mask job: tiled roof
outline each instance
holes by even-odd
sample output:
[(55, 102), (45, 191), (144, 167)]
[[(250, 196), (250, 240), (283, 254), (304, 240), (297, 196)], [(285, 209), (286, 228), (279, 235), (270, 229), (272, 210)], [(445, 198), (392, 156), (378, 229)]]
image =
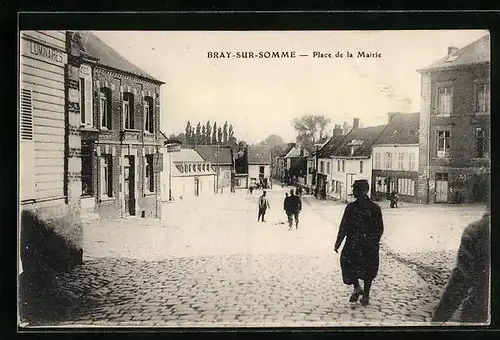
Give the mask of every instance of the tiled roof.
[[(371, 155), (372, 149), (373, 144), (385, 129), (387, 125), (380, 125), (371, 127), (353, 129), (343, 140), (338, 148), (333, 152), (333, 156), (348, 157), (350, 156), (355, 157), (365, 157)], [(358, 144), (359, 146), (355, 148), (354, 154), (351, 155), (351, 144)]]
[(205, 161), (198, 152), (193, 149), (180, 149), (180, 151), (171, 153), (173, 162), (205, 162)]
[[(307, 157), (309, 156), (309, 152), (303, 147), (298, 146), (293, 148), (286, 154), (285, 158), (300, 157)], [(301, 153), (302, 151), (302, 155)]]
[(335, 151), (341, 144), (343, 140), (346, 136), (341, 135), (343, 136), (335, 136), (330, 138), (323, 146), (319, 148), (318, 153), (318, 157), (321, 158), (327, 158), (333, 155)]
[(135, 65), (130, 62), (108, 45), (101, 40), (90, 31), (79, 31), (84, 52), (93, 57), (98, 59), (98, 65), (102, 65), (146, 78), (156, 82), (163, 83)]
[[(216, 145), (199, 145), (195, 146), (195, 150), (208, 162), (217, 163), (217, 149), (218, 149)], [(219, 147), (219, 156), (218, 158), (219, 164), (232, 164), (232, 158), (231, 149), (227, 147)]]
[(426, 71), (434, 69), (446, 68), (481, 63), (490, 62), (490, 37), (491, 36), (487, 35), (460, 49), (454, 54), (456, 58), (447, 55), (438, 60), (427, 67), (417, 71)]
[(271, 155), (270, 148), (266, 146), (260, 146), (254, 145), (256, 146), (248, 146), (248, 164), (271, 164)]
[(388, 123), (387, 127), (380, 136), (375, 143), (375, 145), (388, 144), (419, 144), (419, 112), (415, 113), (394, 113), (392, 120)]

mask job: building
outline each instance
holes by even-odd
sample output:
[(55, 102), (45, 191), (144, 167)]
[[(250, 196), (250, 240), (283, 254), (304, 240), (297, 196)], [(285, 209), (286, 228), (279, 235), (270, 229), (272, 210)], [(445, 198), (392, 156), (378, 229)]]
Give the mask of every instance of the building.
[(307, 159), (310, 155), (310, 153), (305, 147), (300, 145), (297, 145), (292, 148), (289, 151), (284, 157), (285, 163), (286, 174), (290, 184), (305, 186), (306, 185), (307, 171)]
[(193, 149), (184, 148), (176, 152), (167, 153), (163, 158), (164, 170), (162, 173), (163, 193), (162, 201), (167, 201), (170, 199), (169, 194), (169, 185), (171, 185), (172, 200), (188, 199), (200, 196), (214, 195), (216, 191), (216, 172), (212, 163), (205, 161), (198, 152)]
[(278, 154), (275, 158), (275, 162), (274, 173), (275, 178), (281, 181), (282, 182), (286, 182), (288, 177), (287, 167), (286, 165), (285, 156), (297, 145), (294, 143), (288, 143), (284, 149), (282, 153)]
[(388, 125), (373, 145), (372, 158), (372, 183), (371, 190), (372, 198), (376, 199), (385, 198), (391, 192), (395, 190), (397, 191), (402, 201), (413, 202), (418, 202), (416, 185), (418, 180), (419, 132), (419, 112), (415, 113), (388, 113)]
[(270, 148), (266, 146), (257, 145), (253, 145), (247, 147), (248, 171), (249, 185), (254, 185), (258, 183), (262, 183), (266, 188), (270, 177), (271, 155)]
[(334, 162), (332, 158), (336, 150), (341, 144), (345, 137), (343, 130), (341, 126), (336, 124), (333, 131), (332, 136), (328, 141), (318, 148), (317, 157), (318, 168), (317, 171), (318, 188), (324, 190), (328, 196), (339, 198), (338, 196), (332, 195), (335, 191), (335, 184), (333, 181), (333, 176)]
[(487, 35), (460, 49), (449, 47), (446, 54), (439, 60), (425, 68), (418, 70), (421, 75), (421, 86), (419, 175), (417, 188), (418, 196), (422, 202), (435, 203), (486, 201), (489, 184), (490, 159), (490, 37)]
[[(47, 249), (49, 259), (46, 265), (70, 265), (82, 262), (82, 249), (83, 231), (80, 219), (81, 180), (80, 175), (80, 154), (81, 146), (80, 135), (78, 71), (82, 59), (78, 52), (79, 35), (68, 31), (22, 31), (20, 35), (19, 124), (19, 199), (21, 215), (21, 256), (24, 270), (37, 269), (36, 264)], [(49, 250), (55, 243), (47, 236), (41, 239), (39, 231), (33, 230), (34, 226), (27, 222), (27, 215), (34, 215), (40, 220), (50, 224), (52, 229), (43, 231), (64, 240), (64, 249)], [(37, 261), (30, 261), (32, 255)]]
[[(373, 145), (385, 129), (387, 125), (382, 125), (371, 127), (359, 128), (359, 120), (354, 119), (353, 129), (345, 136), (339, 146), (336, 148), (331, 157), (332, 161), (331, 176), (331, 185), (330, 196), (341, 201), (349, 201), (353, 199), (352, 192), (352, 185), (355, 180), (364, 179), (368, 181), (371, 189), (372, 185), (372, 162), (371, 158)], [(321, 170), (321, 162), (320, 164), (320, 172)]]
[(235, 170), (234, 165), (233, 152), (231, 148), (225, 146), (209, 145), (198, 145), (193, 148), (202, 156), (202, 158), (206, 161), (212, 164), (213, 167), (218, 175), (218, 183), (220, 191), (225, 189), (223, 188), (231, 188), (232, 175), (233, 175)]
[(79, 44), (81, 60), (76, 81), (80, 88), (80, 100), (79, 128), (81, 135), (81, 194), (82, 216), (105, 218), (136, 216), (160, 218), (161, 210), (161, 195), (160, 174), (163, 164), (160, 151), (160, 87), (163, 83), (128, 61), (89, 31), (81, 31)]

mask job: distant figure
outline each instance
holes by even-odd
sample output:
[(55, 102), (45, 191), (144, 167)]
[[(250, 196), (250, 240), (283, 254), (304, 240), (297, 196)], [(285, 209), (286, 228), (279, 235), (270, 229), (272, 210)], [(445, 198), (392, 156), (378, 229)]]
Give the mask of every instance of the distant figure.
[(300, 197), (295, 195), (293, 189), (291, 189), (290, 192), (290, 196), (287, 196), (284, 201), (284, 209), (287, 215), (288, 222), (289, 226), (289, 230), (292, 230), (293, 220), (295, 217), (295, 223), (296, 229), (298, 229), (299, 219), (299, 214), (301, 210), (302, 206)]
[(268, 200), (266, 197), (266, 191), (264, 190), (262, 195), (259, 197), (259, 201), (258, 206), (259, 204), (258, 217), (258, 221), (262, 218), (262, 222), (265, 222), (265, 214), (267, 209), (270, 209), (270, 205)]
[(249, 193), (252, 194), (253, 192), (253, 186), (249, 186)]
[(393, 191), (390, 195), (390, 207), (393, 208), (397, 208), (398, 206), (399, 196), (397, 192), (398, 191)]
[[(360, 302), (365, 306), (369, 304), (369, 297), (372, 281), (377, 275), (379, 267), (379, 242), (384, 230), (381, 209), (376, 203), (372, 202), (368, 196), (369, 186), (367, 180), (356, 180), (353, 185), (353, 194), (356, 200), (347, 205), (340, 225), (336, 242), (334, 248), (336, 253), (345, 237), (346, 239), (340, 258), (340, 263), (342, 271), (343, 281), (346, 285), (354, 285), (354, 291), (348, 301), (356, 303), (362, 294)], [(364, 289), (360, 288), (359, 279), (364, 280)]]
[(490, 237), (491, 216), (489, 206), (487, 211), (480, 220), (473, 223), (466, 227), (462, 235), (461, 242), (458, 252), (456, 266), (453, 270), (444, 292), (437, 307), (433, 316), (432, 321), (437, 322), (447, 322), (457, 310), (460, 310), (460, 321), (472, 323), (484, 323), (488, 322), (490, 253)]

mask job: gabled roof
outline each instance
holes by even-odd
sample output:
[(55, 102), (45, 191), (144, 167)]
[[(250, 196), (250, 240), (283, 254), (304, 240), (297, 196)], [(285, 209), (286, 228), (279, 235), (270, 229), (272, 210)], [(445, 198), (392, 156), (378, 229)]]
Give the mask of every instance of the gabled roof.
[(255, 164), (264, 165), (271, 164), (271, 155), (270, 148), (266, 146), (254, 145), (252, 146), (248, 146), (248, 164), (252, 164), (257, 165)]
[(323, 144), (323, 146), (319, 148), (318, 153), (318, 157), (321, 158), (328, 158), (333, 155), (335, 151), (341, 144), (343, 140), (346, 136), (342, 135), (338, 136), (334, 136), (330, 138), (327, 142)]
[(219, 156), (217, 160), (217, 154), (218, 149), (217, 145), (199, 145), (195, 146), (195, 150), (199, 153), (204, 160), (211, 163), (217, 163), (217, 161), (221, 164), (225, 165), (229, 164), (229, 165), (233, 163), (232, 158), (231, 149), (228, 147), (219, 147)]
[(293, 148), (286, 154), (285, 158), (300, 157), (307, 157), (309, 156), (309, 152), (303, 147), (297, 146)]
[(419, 144), (419, 112), (416, 113), (392, 113), (393, 117), (388, 124), (387, 127), (373, 145), (394, 144), (404, 145), (407, 144)]
[(171, 153), (173, 162), (205, 162), (205, 161), (198, 152), (193, 149), (180, 149), (180, 151)]
[(90, 31), (78, 31), (81, 37), (81, 42), (85, 53), (93, 57), (98, 59), (97, 64), (125, 72), (163, 84), (163, 82), (155, 78), (126, 59), (112, 48), (101, 40), (94, 34)]
[(487, 35), (458, 50), (453, 56), (456, 56), (456, 58), (449, 55), (443, 57), (425, 68), (417, 70), (418, 72), (428, 71), (436, 69), (450, 68), (455, 67), (490, 62), (490, 36)]
[[(374, 143), (385, 129), (387, 125), (381, 125), (370, 127), (353, 129), (342, 141), (339, 147), (333, 152), (333, 156), (346, 157), (365, 157), (370, 156), (372, 151), (372, 147)], [(354, 153), (351, 156), (351, 145), (356, 145)]]
[(279, 157), (284, 157), (294, 148), (296, 144), (294, 143), (288, 143), (283, 152), (279, 154), (278, 158)]

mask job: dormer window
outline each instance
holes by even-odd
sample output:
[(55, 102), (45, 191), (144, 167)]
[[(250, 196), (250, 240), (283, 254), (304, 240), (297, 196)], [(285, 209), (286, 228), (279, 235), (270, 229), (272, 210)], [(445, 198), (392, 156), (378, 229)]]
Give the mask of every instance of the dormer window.
[(350, 146), (350, 155), (353, 156), (356, 150), (362, 145), (364, 141), (362, 140), (353, 140), (347, 145)]

